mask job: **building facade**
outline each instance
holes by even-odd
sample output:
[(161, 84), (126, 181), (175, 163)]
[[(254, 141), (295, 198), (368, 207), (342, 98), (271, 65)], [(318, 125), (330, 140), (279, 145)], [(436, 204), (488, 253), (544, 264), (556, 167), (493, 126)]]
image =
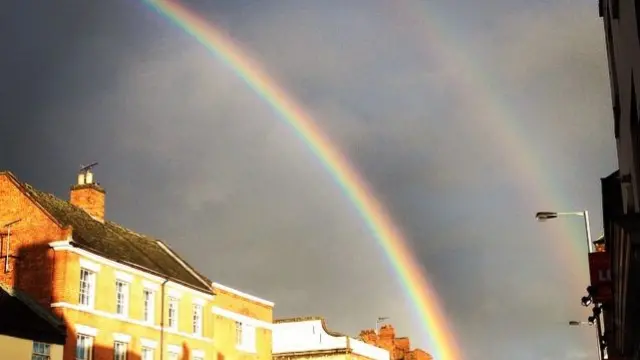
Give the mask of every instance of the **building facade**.
[(363, 340), (364, 342), (384, 349), (389, 352), (391, 360), (433, 360), (432, 356), (426, 352), (420, 349), (411, 349), (410, 340), (408, 337), (396, 337), (394, 326), (387, 324), (381, 326), (379, 330), (369, 329), (361, 331), (359, 338)]
[(217, 283), (213, 283), (213, 287), (216, 294), (213, 304), (212, 311), (214, 318), (214, 331), (216, 342), (216, 348), (219, 355), (217, 360), (230, 359), (245, 359), (268, 360), (272, 359), (272, 339), (273, 311), (274, 303), (239, 291)]
[(390, 360), (389, 351), (379, 347), (368, 344), (361, 340), (328, 330), (324, 320), (319, 317), (307, 317), (305, 318), (297, 318), (276, 320), (273, 325), (273, 358), (277, 360), (311, 360), (315, 359), (332, 360)]
[[(162, 241), (131, 231), (105, 219), (105, 190), (94, 182), (90, 170), (79, 175), (77, 184), (71, 188), (70, 201), (65, 201), (21, 182), (11, 172), (0, 173), (0, 225), (8, 224), (2, 237), (2, 254), (6, 271), (0, 272), (0, 282), (30, 295), (37, 303), (51, 310), (67, 324), (67, 339), (64, 349), (64, 360), (139, 359), (145, 360), (164, 359), (222, 360), (228, 341), (236, 336), (236, 329), (221, 325), (231, 320), (241, 326), (258, 322), (266, 329), (271, 319), (273, 304), (263, 300), (259, 305), (231, 288), (221, 287), (219, 299), (213, 283), (192, 267)], [(270, 335), (259, 331), (254, 337), (242, 339), (242, 346), (234, 347), (233, 357), (264, 359), (265, 355), (263, 344)], [(247, 309), (244, 314), (235, 312), (236, 308)]]
[[(614, 136), (616, 140), (619, 170), (602, 179), (602, 185), (604, 232), (604, 248), (606, 255), (602, 257), (608, 265), (611, 281), (610, 289), (606, 289), (610, 295), (605, 296), (603, 286), (590, 286), (588, 297), (602, 297), (601, 306), (597, 307), (603, 316), (603, 332), (601, 340), (601, 346), (610, 359), (640, 359), (640, 320), (636, 315), (640, 309), (638, 299), (640, 287), (640, 259), (637, 255), (640, 251), (640, 156), (640, 144), (638, 94), (640, 87), (640, 25), (638, 21), (640, 6), (637, 1), (623, 0), (599, 0), (599, 14), (603, 21), (609, 70), (614, 128)], [(593, 280), (594, 265), (590, 260)]]
[(0, 284), (0, 357), (4, 359), (62, 360), (63, 352), (63, 347), (66, 341), (66, 330), (63, 322), (46, 309), (33, 301), (29, 296), (15, 289)]

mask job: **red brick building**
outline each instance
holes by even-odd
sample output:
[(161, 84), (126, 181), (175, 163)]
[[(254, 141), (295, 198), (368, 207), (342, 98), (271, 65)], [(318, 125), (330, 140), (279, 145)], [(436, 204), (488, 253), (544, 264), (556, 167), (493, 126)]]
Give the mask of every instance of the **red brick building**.
[(430, 354), (420, 349), (411, 349), (409, 337), (396, 337), (395, 330), (392, 325), (387, 324), (382, 326), (376, 334), (376, 330), (370, 329), (364, 330), (360, 332), (359, 338), (366, 343), (380, 347), (389, 351), (391, 360), (432, 360), (433, 358)]
[[(231, 357), (265, 360), (271, 357), (271, 349), (260, 345), (270, 338), (273, 304), (265, 301), (254, 306), (246, 294), (236, 296), (233, 305), (227, 299), (215, 300), (213, 283), (188, 264), (162, 241), (131, 231), (105, 219), (105, 190), (94, 182), (91, 171), (83, 171), (78, 178), (78, 183), (71, 188), (70, 201), (63, 200), (20, 181), (10, 172), (0, 172), (0, 254), (2, 261), (0, 282), (27, 294), (43, 307), (49, 309), (66, 323), (67, 337), (63, 360), (175, 360), (179, 359), (210, 360)], [(249, 307), (262, 311), (255, 317), (234, 312), (235, 307)], [(220, 343), (214, 343), (214, 331), (217, 339), (228, 339)], [(233, 344), (232, 350), (227, 343)]]

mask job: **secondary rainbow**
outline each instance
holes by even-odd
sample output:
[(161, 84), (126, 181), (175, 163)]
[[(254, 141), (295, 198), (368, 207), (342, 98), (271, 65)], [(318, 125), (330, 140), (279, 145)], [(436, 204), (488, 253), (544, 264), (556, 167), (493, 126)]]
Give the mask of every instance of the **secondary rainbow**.
[(382, 247), (400, 279), (405, 290), (412, 300), (422, 320), (430, 341), (434, 348), (428, 350), (439, 360), (461, 360), (461, 354), (440, 304), (437, 294), (424, 275), (420, 265), (412, 255), (402, 234), (380, 202), (375, 198), (364, 180), (354, 169), (348, 161), (323, 133), (309, 114), (288, 94), (257, 64), (244, 54), (238, 46), (220, 30), (177, 1), (161, 0), (144, 0), (147, 4), (154, 8), (196, 39), (229, 66), (293, 128), (331, 174), (356, 207)]

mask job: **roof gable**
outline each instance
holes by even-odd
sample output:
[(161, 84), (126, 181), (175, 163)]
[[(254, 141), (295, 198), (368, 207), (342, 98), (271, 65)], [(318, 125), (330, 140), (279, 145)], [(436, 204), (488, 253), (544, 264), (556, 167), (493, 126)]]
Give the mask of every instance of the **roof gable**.
[(213, 292), (209, 281), (194, 270), (183, 260), (176, 255), (158, 240), (132, 231), (107, 220), (103, 223), (94, 219), (83, 210), (51, 194), (40, 191), (28, 184), (19, 182), (11, 173), (6, 172), (9, 176), (23, 191), (30, 198), (49, 215), (62, 227), (70, 226), (73, 230), (72, 237), (75, 245), (114, 261), (133, 266), (160, 276), (166, 277), (176, 282), (209, 293)]

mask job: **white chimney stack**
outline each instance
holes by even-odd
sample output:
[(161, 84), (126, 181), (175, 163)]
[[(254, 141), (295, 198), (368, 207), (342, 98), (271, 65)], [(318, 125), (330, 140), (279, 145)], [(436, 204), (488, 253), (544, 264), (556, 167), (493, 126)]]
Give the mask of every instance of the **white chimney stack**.
[(84, 172), (80, 172), (78, 175), (78, 185), (84, 185), (85, 183), (85, 176)]

